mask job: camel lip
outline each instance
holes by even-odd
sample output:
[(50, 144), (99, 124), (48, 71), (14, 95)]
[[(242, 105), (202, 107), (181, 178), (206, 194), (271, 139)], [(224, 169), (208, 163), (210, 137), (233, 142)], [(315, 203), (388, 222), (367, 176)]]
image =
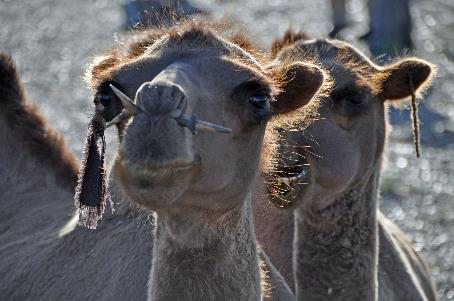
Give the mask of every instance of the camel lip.
[(300, 163), (288, 167), (283, 170), (275, 172), (270, 176), (267, 185), (267, 189), (270, 195), (272, 204), (280, 208), (289, 208), (294, 207), (297, 202), (295, 200), (299, 194), (307, 188), (311, 181), (311, 171), (308, 163)]
[(193, 160), (181, 159), (177, 159), (170, 162), (158, 162), (160, 163), (150, 162), (132, 163), (125, 159), (118, 160), (116, 167), (117, 171), (120, 171), (129, 180), (142, 182), (147, 181), (165, 181), (188, 173), (200, 165), (200, 161), (197, 156)]
[(181, 169), (183, 170), (191, 167), (195, 162), (194, 160), (188, 160), (183, 159), (179, 160), (176, 160), (166, 163), (142, 162), (144, 163), (138, 164), (131, 164), (128, 162), (125, 163), (128, 164), (129, 168), (136, 169), (145, 170), (151, 172), (157, 171), (161, 170), (172, 169), (176, 170)]
[(277, 172), (274, 178), (277, 184), (284, 185), (289, 188), (282, 191), (282, 194), (285, 195), (292, 191), (296, 185), (308, 184), (307, 182), (310, 178), (311, 173), (310, 171), (309, 164), (305, 164), (301, 163), (301, 164), (291, 166), (290, 168), (285, 171)]

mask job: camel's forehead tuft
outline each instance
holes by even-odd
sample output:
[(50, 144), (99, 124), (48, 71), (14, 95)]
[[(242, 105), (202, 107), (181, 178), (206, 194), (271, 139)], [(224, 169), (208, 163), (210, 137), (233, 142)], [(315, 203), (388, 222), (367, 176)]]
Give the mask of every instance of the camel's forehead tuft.
[(169, 31), (169, 37), (168, 42), (169, 46), (173, 46), (173, 44), (184, 46), (186, 45), (191, 46), (195, 45), (199, 47), (221, 47), (222, 43), (220, 39), (216, 36), (214, 32), (211, 28), (198, 24), (192, 24), (187, 27), (175, 27)]
[(252, 52), (252, 44), (246, 36), (242, 34), (226, 35), (218, 28), (208, 24), (189, 20), (178, 25), (169, 27), (153, 28), (135, 31), (111, 49), (95, 57), (86, 72), (85, 78), (87, 83), (92, 87), (96, 87), (101, 82), (114, 70), (128, 63), (145, 54), (145, 52), (154, 46), (159, 47), (172, 48), (182, 52), (185, 49), (214, 49), (250, 65), (256, 65), (255, 58), (248, 52)]
[(288, 46), (292, 45), (296, 42), (302, 40), (310, 40), (310, 38), (306, 33), (302, 31), (296, 32), (290, 29), (288, 29), (281, 38), (275, 39), (272, 43), (271, 50), (271, 54), (272, 58), (276, 58), (276, 57), (281, 50)]

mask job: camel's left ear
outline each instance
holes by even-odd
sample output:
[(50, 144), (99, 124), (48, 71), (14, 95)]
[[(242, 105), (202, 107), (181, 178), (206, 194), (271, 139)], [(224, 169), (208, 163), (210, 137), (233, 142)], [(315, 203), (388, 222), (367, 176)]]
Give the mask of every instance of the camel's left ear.
[(281, 67), (270, 67), (270, 72), (276, 77), (281, 84), (279, 93), (275, 96), (275, 100), (271, 104), (273, 115), (289, 113), (290, 112), (308, 104), (309, 102), (317, 92), (324, 82), (324, 76), (322, 71), (318, 68), (316, 66), (299, 62), (297, 62)]
[(419, 59), (411, 58), (409, 59), (404, 59), (384, 68), (382, 72), (384, 80), (380, 95), (386, 100), (398, 100), (406, 98), (423, 90), (429, 86), (435, 73), (435, 68), (429, 62)]

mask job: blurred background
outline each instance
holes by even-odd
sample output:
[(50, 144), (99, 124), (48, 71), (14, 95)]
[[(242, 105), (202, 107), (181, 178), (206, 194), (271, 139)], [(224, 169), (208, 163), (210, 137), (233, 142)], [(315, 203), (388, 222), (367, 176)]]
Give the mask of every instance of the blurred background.
[[(189, 12), (202, 11), (219, 18), (226, 17), (241, 25), (259, 46), (266, 48), (290, 26), (296, 30), (302, 29), (314, 38), (323, 38), (329, 35), (348, 41), (382, 63), (398, 56), (413, 54), (430, 61), (438, 66), (438, 75), (433, 86), (426, 94), (420, 108), (422, 139), (422, 158), (416, 160), (413, 148), (408, 107), (391, 110), (392, 131), (388, 146), (388, 159), (382, 178), (382, 210), (406, 232), (407, 236), (426, 257), (436, 280), (441, 300), (454, 300), (454, 61), (454, 0), (287, 0), (214, 0), (182, 2), (181, 8)], [(62, 132), (73, 151), (80, 157), (89, 117), (93, 110), (90, 90), (84, 85), (82, 78), (85, 69), (93, 55), (107, 48), (137, 22), (137, 12), (144, 8), (133, 1), (108, 1), (38, 0), (32, 1), (0, 0), (0, 50), (10, 53), (16, 61), (28, 95), (34, 100), (53, 126)], [(116, 144), (116, 138), (111, 134), (107, 143)], [(156, 7), (167, 2), (161, 0)]]

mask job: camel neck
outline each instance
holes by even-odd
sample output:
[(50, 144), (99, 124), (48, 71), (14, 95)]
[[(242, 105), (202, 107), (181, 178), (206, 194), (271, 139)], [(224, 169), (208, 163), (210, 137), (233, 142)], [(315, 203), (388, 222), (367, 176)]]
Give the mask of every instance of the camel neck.
[(207, 218), (206, 213), (185, 213), (161, 216), (158, 214), (149, 292), (149, 299), (154, 300), (259, 300), (261, 295), (260, 280), (250, 195), (237, 207), (228, 212)]
[(347, 192), (332, 202), (330, 206), (318, 211), (298, 209), (295, 214), (296, 236), (294, 259), (297, 300), (377, 300), (377, 249), (377, 192), (379, 172), (374, 172), (365, 184)]

